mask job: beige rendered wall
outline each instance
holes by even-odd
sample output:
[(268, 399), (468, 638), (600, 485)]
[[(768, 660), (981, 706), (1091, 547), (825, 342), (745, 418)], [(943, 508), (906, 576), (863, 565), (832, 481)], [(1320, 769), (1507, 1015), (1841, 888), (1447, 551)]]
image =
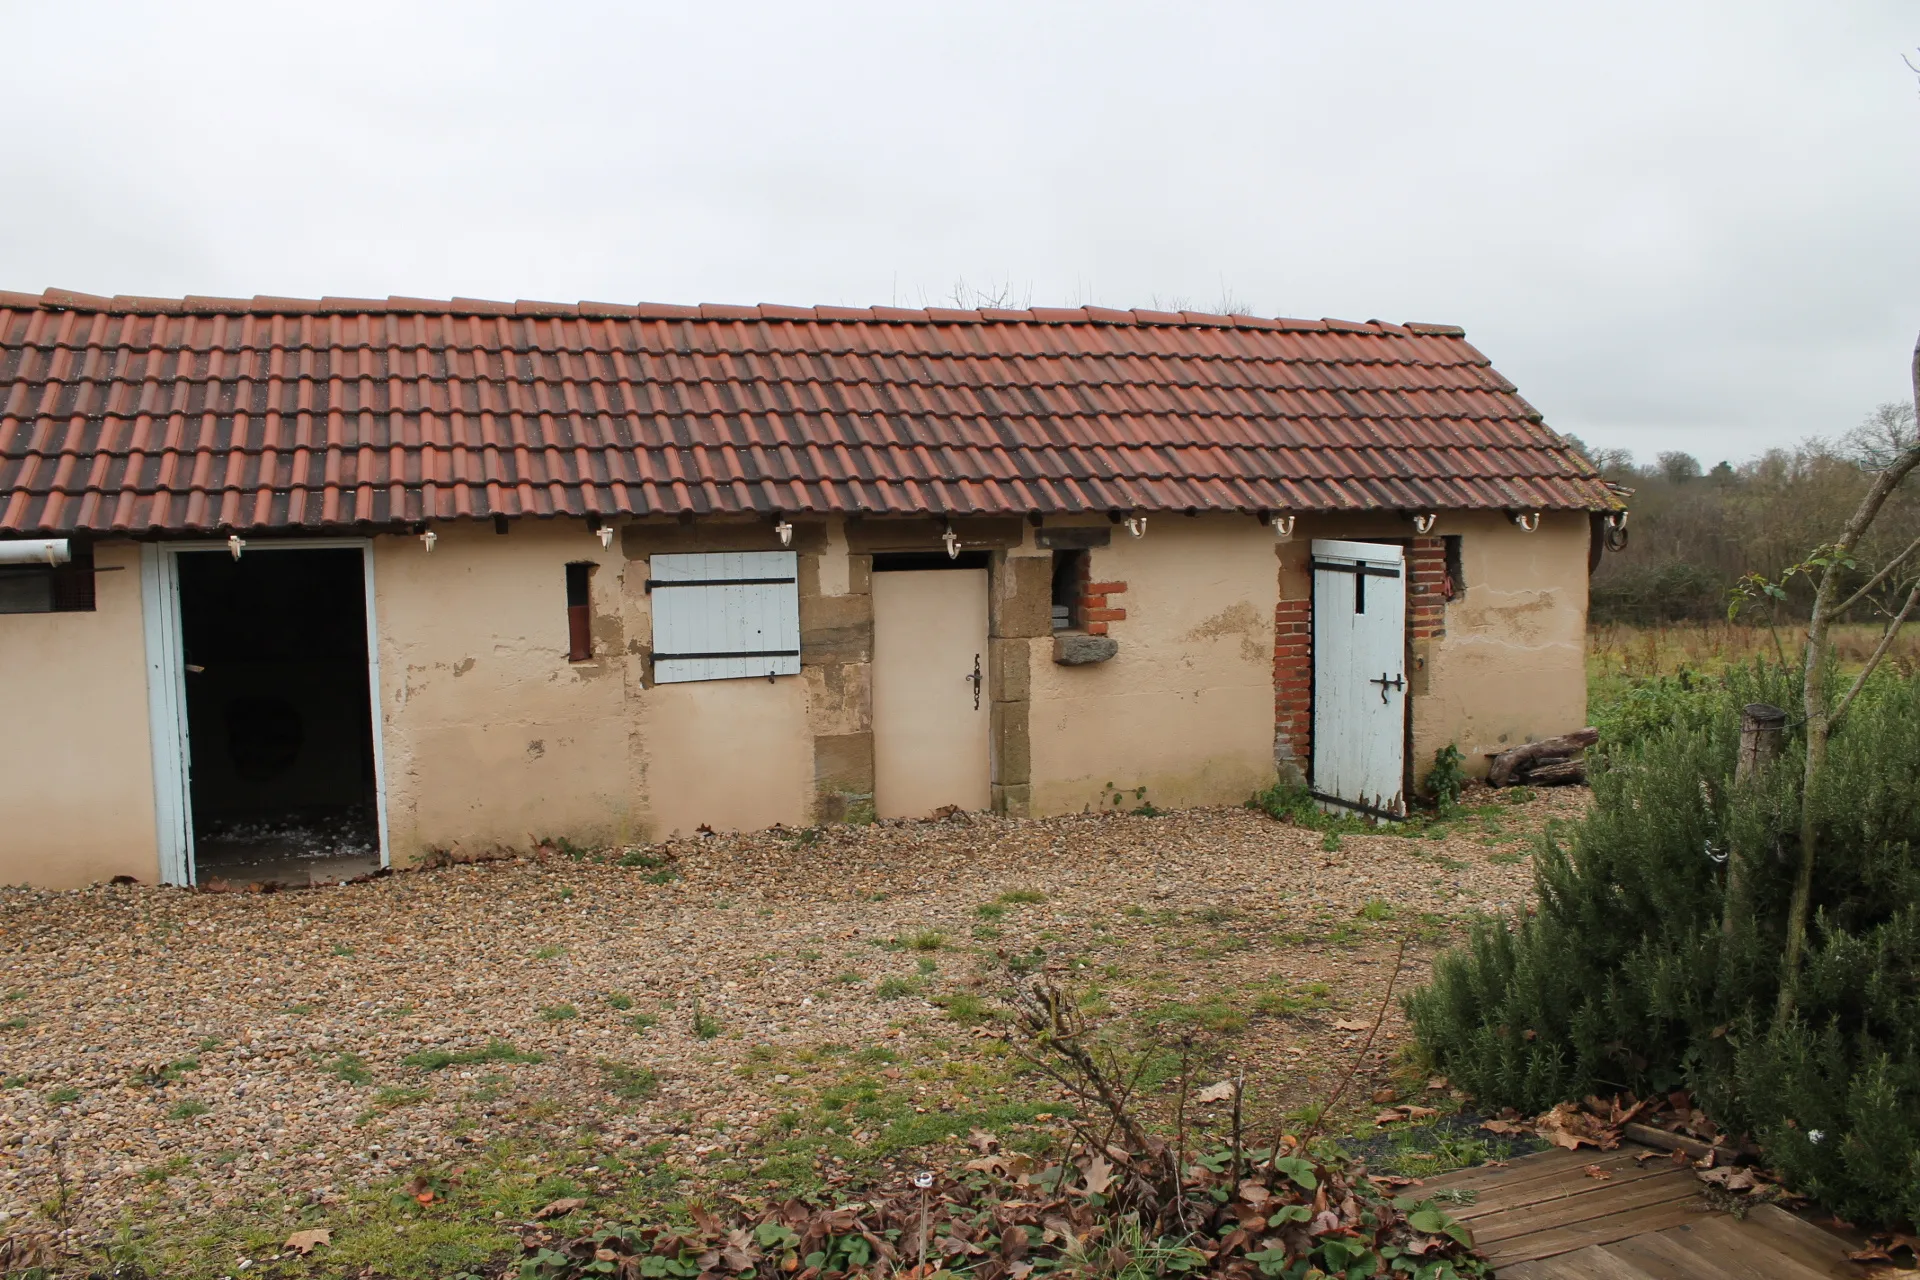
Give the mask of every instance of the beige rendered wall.
[[(381, 536), (373, 544), (389, 835), (395, 864), (403, 866), (430, 851), (523, 848), (540, 838), (563, 835), (580, 841), (632, 839), (637, 833), (624, 688), (627, 661), (620, 608), (624, 563), (617, 549), (605, 550), (580, 521), (519, 521), (503, 536), (484, 523), (439, 525), (431, 554), (415, 536)], [(565, 564), (591, 561), (595, 661), (569, 663)]]
[(1126, 592), (1109, 600), (1128, 615), (1108, 625), (1119, 652), (1106, 662), (1075, 667), (1054, 664), (1052, 637), (1029, 641), (1033, 814), (1073, 812), (1107, 803), (1106, 784), (1128, 792), (1143, 785), (1151, 802), (1164, 807), (1239, 803), (1274, 779), (1273, 621), (1277, 587), (1274, 534), (1249, 516), (1154, 515), (1140, 539), (1116, 527), (1110, 546), (1090, 551), (1093, 582), (1125, 581)]
[(1471, 773), (1485, 774), (1489, 756), (1523, 742), (1566, 733), (1587, 723), (1585, 650), (1590, 523), (1586, 512), (1547, 512), (1535, 533), (1525, 533), (1498, 512), (1449, 514), (1435, 534), (1459, 533), (1466, 590), (1445, 607), (1446, 635), (1434, 643), (1425, 695), (1416, 699), (1413, 749), (1416, 782), (1430, 766), (1436, 749), (1456, 742)]
[(138, 547), (130, 543), (95, 546), (96, 580), (96, 612), (0, 615), (0, 883), (70, 889), (125, 874), (152, 885), (158, 877), (157, 850)]

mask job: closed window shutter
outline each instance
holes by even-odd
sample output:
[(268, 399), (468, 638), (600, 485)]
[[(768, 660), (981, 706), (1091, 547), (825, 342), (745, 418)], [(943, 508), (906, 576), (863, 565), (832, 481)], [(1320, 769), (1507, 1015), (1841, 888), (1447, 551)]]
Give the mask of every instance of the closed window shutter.
[(651, 595), (654, 678), (659, 683), (796, 675), (800, 668), (796, 552), (734, 552), (653, 555), (648, 586)]

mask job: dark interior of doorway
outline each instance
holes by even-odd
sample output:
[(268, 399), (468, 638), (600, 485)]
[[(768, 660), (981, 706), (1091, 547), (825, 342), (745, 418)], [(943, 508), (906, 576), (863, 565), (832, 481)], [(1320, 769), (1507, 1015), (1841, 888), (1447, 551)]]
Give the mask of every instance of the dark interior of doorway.
[(178, 561), (190, 768), (196, 882), (271, 883), (289, 887), (343, 881), (378, 870), (379, 854), (362, 552), (356, 548), (249, 551), (237, 560), (225, 551), (183, 554)]

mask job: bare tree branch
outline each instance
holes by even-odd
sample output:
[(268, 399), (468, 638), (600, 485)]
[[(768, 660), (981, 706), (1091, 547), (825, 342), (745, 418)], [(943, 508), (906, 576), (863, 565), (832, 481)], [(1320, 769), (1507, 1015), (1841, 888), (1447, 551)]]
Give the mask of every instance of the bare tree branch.
[(1853, 683), (1836, 707), (1829, 720), (1829, 727), (1837, 725), (1892, 645), (1902, 627), (1920, 600), (1920, 581), (1916, 581), (1901, 610), (1888, 625), (1878, 645)]
[(1902, 563), (1920, 549), (1920, 536), (1894, 557), (1865, 585), (1858, 590), (1843, 603), (1833, 609), (1834, 616), (1842, 616), (1880, 585)]

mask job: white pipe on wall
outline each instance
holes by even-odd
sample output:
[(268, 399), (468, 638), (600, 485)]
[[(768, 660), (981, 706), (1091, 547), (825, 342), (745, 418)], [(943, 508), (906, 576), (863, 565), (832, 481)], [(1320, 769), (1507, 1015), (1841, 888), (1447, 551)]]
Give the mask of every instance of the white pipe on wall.
[(0, 540), (0, 564), (41, 564), (54, 565), (68, 563), (71, 559), (68, 540), (63, 539)]

